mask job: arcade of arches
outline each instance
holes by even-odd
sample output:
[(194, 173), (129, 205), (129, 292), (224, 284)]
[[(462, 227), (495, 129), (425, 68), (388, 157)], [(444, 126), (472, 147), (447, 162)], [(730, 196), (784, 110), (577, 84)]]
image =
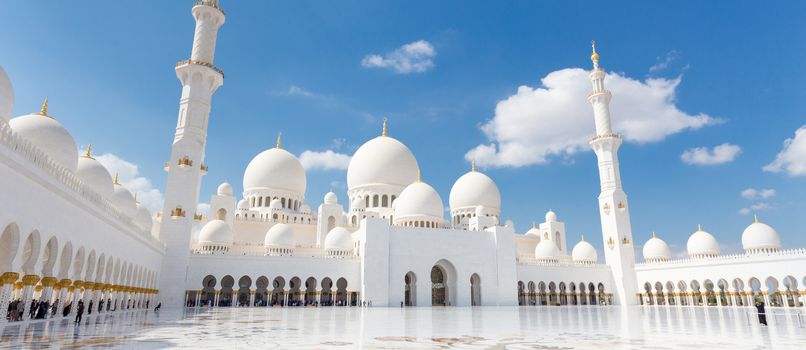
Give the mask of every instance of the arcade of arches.
[(613, 297), (612, 293), (605, 292), (604, 283), (569, 282), (571, 283), (561, 282), (557, 283), (553, 281), (548, 282), (540, 281), (536, 283), (532, 281), (526, 282), (518, 281), (518, 304), (523, 306), (550, 305), (608, 305), (612, 304)]
[(202, 280), (202, 290), (186, 290), (186, 306), (217, 306), (221, 307), (236, 306), (242, 307), (249, 306), (256, 306), (260, 307), (271, 306), (354, 306), (358, 305), (359, 292), (348, 290), (348, 281), (344, 278), (334, 278), (326, 277), (319, 281), (313, 277), (309, 277), (304, 280), (296, 276), (289, 278), (278, 276), (270, 280), (267, 276), (259, 276), (253, 280), (251, 276), (242, 276), (236, 281), (231, 275), (227, 275), (218, 280), (215, 276), (209, 275)]
[[(785, 276), (780, 284), (777, 278), (771, 276), (766, 278), (752, 277), (746, 280), (735, 278), (731, 280), (723, 278), (715, 281), (708, 279), (701, 281), (668, 281), (664, 282), (658, 281), (651, 282), (646, 280), (640, 287), (642, 293), (639, 294), (642, 305), (724, 306), (741, 307), (754, 305), (757, 301), (772, 307), (801, 307), (805, 306), (799, 295), (806, 295), (806, 291), (799, 287), (798, 279), (793, 276)], [(801, 281), (806, 285), (806, 277)]]

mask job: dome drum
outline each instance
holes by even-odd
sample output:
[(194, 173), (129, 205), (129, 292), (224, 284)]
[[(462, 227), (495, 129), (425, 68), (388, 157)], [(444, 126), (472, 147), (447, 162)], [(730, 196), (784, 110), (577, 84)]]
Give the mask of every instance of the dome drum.
[(358, 200), (363, 202), (363, 209), (383, 208), (387, 208), (391, 209), (394, 201), (398, 198), (400, 194), (405, 188), (404, 186), (397, 186), (373, 184), (358, 190), (352, 191), (348, 191), (348, 197), (351, 198), (351, 203), (356, 203)]
[(245, 192), (244, 197), (249, 205), (249, 208), (256, 210), (260, 210), (262, 208), (269, 209), (272, 200), (277, 199), (281, 202), (281, 208), (294, 211), (298, 211), (302, 204), (304, 204), (304, 197), (289, 191), (265, 189), (252, 189)]

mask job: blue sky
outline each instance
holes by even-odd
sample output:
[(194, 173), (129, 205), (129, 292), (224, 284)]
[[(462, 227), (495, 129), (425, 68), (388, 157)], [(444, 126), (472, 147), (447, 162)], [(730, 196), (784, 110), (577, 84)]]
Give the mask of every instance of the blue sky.
[[(451, 183), (470, 168), (468, 158), (477, 158), (502, 191), (504, 218), (512, 219), (521, 233), (552, 207), (567, 224), (569, 240), (575, 242), (582, 233), (601, 248), (597, 209), (598, 177), (594, 154), (573, 139), (592, 132), (594, 120), (585, 95), (574, 88), (589, 84), (586, 77), (571, 68), (590, 69), (590, 39), (596, 39), (613, 96), (613, 122), (628, 140), (620, 152), (624, 185), (630, 199), (635, 240), (642, 244), (654, 230), (679, 252), (698, 223), (719, 239), (724, 252), (738, 252), (741, 230), (750, 223), (753, 211), (779, 231), (785, 247), (805, 247), (806, 201), (806, 131), (785, 150), (783, 143), (805, 124), (806, 28), (801, 22), (806, 2), (710, 4), (674, 1), (601, 4), (574, 2), (404, 1), (221, 1), (228, 18), (219, 35), (216, 64), (226, 72), (225, 84), (214, 96), (206, 158), (211, 170), (203, 181), (201, 199), (205, 203), (221, 181), (229, 180), (240, 193), (243, 170), (254, 155), (273, 145), (278, 132), (282, 130), (284, 148), (298, 155), (306, 151), (351, 155), (359, 145), (380, 133), (382, 117), (390, 118), (390, 134), (409, 146), (418, 159), (424, 178), (441, 193), (446, 206)], [(128, 175), (150, 181), (150, 188), (162, 189), (166, 178), (161, 166), (169, 155), (180, 89), (172, 68), (175, 62), (189, 57), (194, 25), (190, 12), (192, 1), (54, 1), (8, 0), (0, 14), (0, 32), (5, 33), (0, 60), (15, 86), (17, 116), (37, 110), (45, 96), (50, 98), (50, 112), (69, 129), (82, 149), (90, 142), (98, 153), (110, 153), (138, 167)], [(314, 208), (331, 187), (345, 200), (345, 170), (309, 169), (307, 200)], [(503, 147), (526, 147), (517, 160), (500, 152), (468, 153), (482, 145), (500, 151)]]

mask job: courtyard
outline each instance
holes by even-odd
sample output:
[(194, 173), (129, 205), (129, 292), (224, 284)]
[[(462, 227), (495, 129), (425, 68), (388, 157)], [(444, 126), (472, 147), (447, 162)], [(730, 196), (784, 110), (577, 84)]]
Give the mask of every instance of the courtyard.
[(149, 311), (135, 311), (113, 315), (85, 316), (85, 322), (78, 326), (67, 320), (33, 321), (3, 325), (0, 349), (75, 349), (98, 348), (123, 349), (201, 349), (288, 349), (358, 348), (377, 349), (595, 349), (674, 349), (691, 348), (714, 349), (802, 349), (806, 341), (806, 330), (801, 309), (776, 310), (768, 317), (769, 327), (760, 326), (751, 309), (684, 307), (656, 308), (636, 307), (628, 308), (588, 306), (564, 307), (370, 308), (345, 307), (225, 308)]

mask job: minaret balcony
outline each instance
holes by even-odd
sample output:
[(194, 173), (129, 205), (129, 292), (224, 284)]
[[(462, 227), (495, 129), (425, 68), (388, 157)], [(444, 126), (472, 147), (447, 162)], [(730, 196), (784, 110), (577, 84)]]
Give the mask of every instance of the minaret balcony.
[(223, 79), (224, 75), (224, 74), (223, 70), (222, 70), (211, 63), (200, 61), (198, 60), (188, 59), (186, 60), (180, 61), (176, 63), (175, 67), (178, 68), (193, 65), (198, 65), (210, 68), (221, 75)]
[(201, 172), (204, 174), (206, 174), (208, 171), (208, 166), (205, 164), (201, 164), (200, 167)]

